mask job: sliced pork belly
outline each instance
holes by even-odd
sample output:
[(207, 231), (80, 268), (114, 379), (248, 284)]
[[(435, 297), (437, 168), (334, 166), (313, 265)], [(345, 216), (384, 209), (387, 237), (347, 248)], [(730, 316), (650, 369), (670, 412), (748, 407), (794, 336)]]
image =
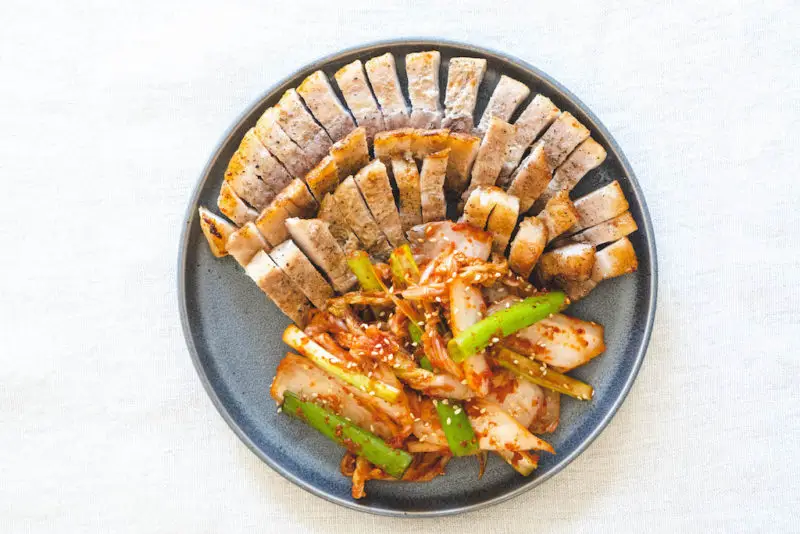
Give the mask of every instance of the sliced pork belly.
[(596, 246), (616, 241), (636, 231), (638, 227), (630, 212), (626, 212), (614, 218), (584, 230), (570, 237), (570, 241), (589, 243)]
[(516, 451), (543, 450), (554, 453), (554, 449), (548, 443), (532, 434), (497, 403), (482, 399), (472, 399), (466, 403), (465, 408), (471, 424), (479, 440), (480, 450), (495, 450)]
[(264, 146), (279, 160), (292, 176), (302, 178), (314, 165), (316, 161), (302, 150), (289, 136), (282, 128), (279, 123), (279, 111), (274, 107), (266, 110), (259, 119), (255, 127), (255, 133)]
[(492, 211), (497, 203), (499, 198), (504, 192), (499, 188), (495, 186), (479, 186), (472, 191), (465, 204), (460, 221), (467, 223), (481, 230), (485, 229)]
[(511, 245), (508, 258), (510, 268), (519, 275), (527, 279), (541, 256), (547, 243), (547, 238), (548, 234), (547, 229), (542, 221), (535, 217), (527, 217), (519, 224), (519, 229)]
[(338, 205), (333, 194), (329, 193), (323, 197), (320, 203), (320, 207), (316, 217), (328, 223), (330, 232), (334, 237), (345, 254), (361, 249), (361, 244), (357, 237), (350, 228), (345, 219), (343, 211)]
[(492, 94), (485, 110), (477, 127), (477, 130), (482, 136), (488, 127), (489, 121), (491, 117), (497, 117), (505, 121), (509, 121), (514, 112), (522, 101), (526, 99), (531, 92), (528, 86), (507, 76), (502, 75)]
[(410, 155), (401, 156), (399, 155), (391, 157), (392, 172), (399, 191), (398, 205), (400, 220), (403, 231), (408, 231), (411, 227), (422, 223), (420, 177), (416, 163)]
[(474, 127), (473, 115), (477, 100), (478, 90), (486, 71), (487, 63), (485, 59), (461, 57), (463, 58), (451, 58), (449, 62), (447, 85), (445, 99), (445, 115), (442, 126), (458, 132), (471, 133)]
[(446, 175), (446, 189), (461, 193), (467, 185), (474, 162), (478, 154), (481, 141), (480, 137), (469, 134), (454, 132), (450, 132), (448, 138), (448, 146), (450, 150)]
[(412, 108), (409, 125), (416, 128), (429, 129), (439, 128), (442, 120), (442, 109), (439, 96), (439, 81), (440, 53), (436, 51), (426, 51), (422, 52), (406, 54), (406, 69), (408, 84), (408, 90)]
[(563, 280), (583, 281), (592, 277), (595, 260), (595, 248), (591, 245), (584, 243), (576, 243), (557, 248), (542, 255), (537, 268), (537, 272), (541, 280), (546, 283), (556, 278)]
[(236, 224), (240, 226), (248, 222), (253, 221), (258, 217), (258, 212), (246, 204), (234, 191), (226, 180), (221, 187), (217, 202), (217, 206), (222, 213)]
[(371, 87), (380, 106), (384, 119), (386, 129), (406, 128), (409, 124), (409, 114), (407, 105), (401, 89), (394, 57), (390, 52), (380, 56), (372, 58), (365, 63), (365, 67)]
[(430, 222), (444, 220), (446, 216), (446, 202), (444, 192), (444, 184), (450, 149), (445, 149), (429, 155), (424, 158), (420, 175), (420, 186), (422, 222)]
[(280, 244), (288, 238), (288, 232), (285, 226), (285, 222), (289, 217), (300, 216), (300, 211), (294, 203), (289, 199), (288, 195), (280, 193), (258, 217), (255, 221), (255, 225), (263, 237), (273, 246)]
[(271, 247), (260, 233), (254, 223), (248, 222), (229, 236), (226, 244), (226, 248), (229, 254), (234, 257), (239, 264), (245, 268), (258, 251), (264, 250), (269, 251)]
[(311, 305), (306, 297), (290, 280), (264, 250), (258, 252), (248, 264), (245, 269), (247, 273), (266, 294), (281, 310), (285, 314), (296, 323), (302, 327), (305, 325)]
[(537, 137), (550, 126), (560, 113), (559, 108), (554, 105), (550, 99), (538, 93), (515, 122), (516, 132), (513, 140), (509, 145), (504, 164), (500, 174), (501, 179), (510, 176), (521, 160), (526, 149), (531, 146)]
[[(291, 178), (285, 170), (271, 155), (258, 139), (253, 128), (244, 135), (239, 147), (230, 160), (224, 175), (226, 181), (240, 198), (259, 211), (264, 209), (279, 191)], [(279, 170), (277, 175), (266, 175), (266, 171), (273, 167)], [(263, 181), (262, 176), (266, 176), (271, 179), (270, 183)]]
[(557, 280), (559, 286), (566, 294), (570, 301), (575, 302), (587, 296), (598, 284), (590, 278), (591, 279), (583, 281), (567, 280)]
[(613, 181), (607, 185), (588, 194), (574, 201), (574, 205), (578, 215), (578, 223), (570, 230), (577, 231), (584, 228), (591, 227), (620, 215), (628, 210), (629, 205), (621, 188), (617, 181)]
[(552, 174), (545, 156), (543, 145), (538, 143), (517, 169), (512, 177), (508, 192), (520, 198), (520, 210), (523, 214), (528, 211), (547, 188), (552, 178)]
[(306, 108), (296, 90), (290, 88), (283, 95), (276, 106), (278, 113), (278, 122), (282, 128), (288, 135), (315, 163), (326, 156), (332, 142), (326, 131), (316, 122), (311, 114)]
[(504, 255), (512, 233), (516, 226), (519, 214), (519, 198), (503, 192), (497, 194), (497, 201), (488, 219), (486, 229), (493, 234), (493, 251), (499, 254)]
[(344, 218), (348, 225), (369, 253), (378, 256), (382, 256), (391, 251), (391, 246), (370, 212), (368, 207), (361, 195), (353, 177), (348, 177), (339, 185), (334, 193), (334, 197), (342, 212)]
[(356, 126), (351, 116), (341, 103), (334, 91), (326, 75), (321, 71), (316, 71), (310, 75), (298, 86), (297, 91), (314, 116), (322, 125), (334, 142), (342, 139), (350, 133)]
[(306, 296), (316, 307), (323, 309), (328, 299), (333, 296), (333, 289), (317, 270), (311, 262), (292, 240), (287, 240), (270, 251), (269, 255), (274, 261), (289, 278)]
[(355, 176), (355, 181), (368, 207), (379, 227), (387, 238), (392, 246), (397, 247), (407, 242), (400, 220), (398, 210), (395, 204), (394, 198), (386, 167), (380, 160), (376, 159), (358, 172)]
[(314, 365), (310, 360), (289, 352), (279, 364), (270, 389), (270, 394), (277, 403), (281, 404), (287, 391), (295, 394), (303, 400), (316, 402), (339, 415), (347, 418), (361, 428), (369, 429), (382, 438), (388, 440), (395, 436), (397, 428), (384, 414), (357, 398), (358, 390), (334, 378)]
[(431, 260), (435, 258), (445, 250), (449, 250), (452, 244), (454, 247), (453, 252), (460, 252), (467, 256), (487, 260), (491, 252), (492, 238), (491, 234), (465, 223), (454, 223), (450, 221), (439, 221), (416, 226), (409, 231), (409, 237), (415, 257), (419, 257), (419, 261)]
[(606, 157), (606, 150), (593, 139), (589, 138), (580, 144), (554, 173), (552, 180), (540, 198), (540, 203), (546, 202), (556, 194), (562, 191), (571, 191), (580, 180), (590, 171), (602, 164)]
[(366, 132), (365, 128), (359, 127), (350, 132), (348, 135), (333, 145), (330, 150), (330, 154), (333, 159), (338, 170), (339, 181), (344, 180), (348, 176), (353, 175), (369, 162), (369, 149), (367, 141)]
[(569, 196), (568, 192), (562, 191), (549, 200), (541, 212), (537, 216), (544, 224), (548, 232), (548, 241), (549, 243), (572, 227), (578, 220), (577, 212)]
[(583, 364), (602, 353), (605, 349), (604, 338), (604, 330), (601, 325), (560, 314), (554, 314), (549, 317), (530, 326), (520, 331), (506, 339), (505, 344), (516, 351), (564, 371), (568, 371)]
[(545, 393), (541, 387), (526, 380), (521, 380), (507, 370), (503, 369), (494, 373), (492, 379), (492, 391), (486, 399), (498, 404), (521, 425), (527, 428), (531, 426), (545, 407)]
[(597, 282), (637, 271), (638, 265), (638, 260), (632, 244), (627, 237), (623, 237), (595, 254), (595, 261), (591, 276), (593, 281)]
[(330, 230), (327, 222), (319, 219), (310, 219), (288, 218), (285, 224), (292, 239), (311, 261), (326, 273), (336, 291), (342, 293), (349, 291), (355, 284), (356, 278), (347, 266), (345, 254)]
[(448, 148), (449, 142), (449, 130), (445, 129), (439, 129), (437, 130), (416, 130), (414, 135), (411, 138), (411, 151), (413, 156), (418, 159), (422, 159), (426, 156)]
[(302, 180), (294, 179), (289, 183), (279, 195), (283, 195), (287, 197), (298, 210), (290, 210), (292, 214), (302, 217), (309, 217), (314, 215), (318, 209), (318, 204)]
[(319, 201), (328, 193), (334, 191), (339, 182), (339, 172), (333, 157), (329, 155), (323, 158), (319, 163), (306, 174), (305, 179), (306, 184), (316, 200)]
[(482, 141), (473, 167), (469, 186), (462, 196), (464, 202), (476, 187), (484, 185), (494, 185), (496, 181), (505, 158), (506, 149), (514, 134), (514, 126), (498, 118), (494, 117), (490, 119), (488, 128)]
[(345, 66), (335, 73), (334, 77), (342, 93), (349, 108), (356, 120), (357, 125), (365, 128), (368, 141), (372, 140), (375, 134), (386, 129), (382, 113), (368, 84), (362, 63), (359, 59)]
[(226, 247), (227, 242), (230, 236), (236, 231), (236, 227), (226, 220), (210, 211), (206, 208), (201, 206), (198, 210), (201, 229), (208, 242), (212, 254), (216, 257), (222, 257), (228, 254)]
[(374, 144), (375, 156), (388, 164), (392, 157), (409, 155), (418, 159), (422, 159), (426, 156), (448, 148), (449, 140), (449, 131), (445, 129), (433, 130), (426, 130), (414, 128), (404, 128), (380, 133), (375, 137)]
[(555, 170), (562, 164), (570, 153), (581, 143), (589, 137), (590, 131), (583, 125), (569, 112), (562, 112), (542, 136), (541, 140), (543, 144), (548, 163), (551, 169)]

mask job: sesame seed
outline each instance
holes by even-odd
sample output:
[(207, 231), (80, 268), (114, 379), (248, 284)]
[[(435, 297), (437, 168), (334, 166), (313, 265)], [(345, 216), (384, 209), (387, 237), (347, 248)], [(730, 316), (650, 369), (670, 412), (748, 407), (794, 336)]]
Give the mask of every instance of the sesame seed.
[(493, 337), (492, 339), (492, 343), (497, 343), (501, 340), (497, 337)]
[(277, 409), (277, 413), (281, 413), (282, 411), (282, 407), (279, 406)]
[(449, 425), (451, 425), (451, 419), (449, 416), (446, 420), (446, 424)]
[(375, 392), (374, 391), (370, 391), (369, 394), (371, 396), (375, 396)]
[(442, 399), (442, 401), (441, 402), (446, 405), (449, 405), (449, 400), (447, 399)]

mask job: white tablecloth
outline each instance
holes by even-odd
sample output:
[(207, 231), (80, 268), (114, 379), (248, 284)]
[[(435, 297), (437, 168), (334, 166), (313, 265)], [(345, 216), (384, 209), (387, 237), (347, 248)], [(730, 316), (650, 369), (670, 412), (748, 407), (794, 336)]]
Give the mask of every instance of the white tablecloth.
[[(0, 5), (0, 177), (2, 181), (0, 299), (0, 531), (154, 533), (200, 532), (490, 532), (797, 532), (800, 527), (800, 345), (800, 171), (796, 137), (800, 129), (800, 12), (797, 2), (535, 2), (377, 2), (373, 8), (332, 1), (250, 2), (32, 2), (7, 0)], [(378, 518), (342, 509), (296, 488), (265, 466), (232, 434), (204, 393), (184, 345), (177, 310), (175, 265), (180, 226), (189, 195), (212, 148), (237, 115), (273, 83), (317, 57), (361, 42), (407, 35), (442, 36), (506, 51), (537, 65), (575, 92), (604, 122), (627, 154), (647, 196), (656, 232), (660, 270), (659, 307), (652, 343), (637, 383), (614, 421), (590, 449), (554, 479), (517, 499), (467, 516), (428, 521)]]

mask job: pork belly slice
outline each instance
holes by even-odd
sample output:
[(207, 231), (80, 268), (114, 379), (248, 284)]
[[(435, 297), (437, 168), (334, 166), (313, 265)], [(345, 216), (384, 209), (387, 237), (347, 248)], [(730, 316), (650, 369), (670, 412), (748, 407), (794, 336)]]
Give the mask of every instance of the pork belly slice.
[(334, 193), (334, 197), (341, 210), (345, 221), (369, 253), (381, 256), (385, 254), (387, 250), (391, 252), (391, 246), (370, 212), (368, 207), (361, 195), (353, 177), (348, 177), (339, 185)]
[(400, 220), (403, 231), (408, 231), (411, 227), (422, 223), (420, 177), (416, 163), (410, 155), (396, 156), (391, 157), (392, 172), (399, 191), (398, 205)]
[(296, 90), (290, 88), (283, 95), (276, 106), (278, 113), (278, 122), (282, 128), (289, 136), (313, 161), (317, 162), (326, 156), (332, 142), (326, 131), (316, 122), (311, 114), (306, 108)]
[(481, 186), (474, 189), (466, 201), (460, 221), (467, 223), (474, 227), (482, 230), (485, 229), (492, 211), (497, 203), (499, 198), (504, 192), (499, 188), (495, 186)]
[(554, 314), (549, 317), (530, 326), (520, 331), (506, 339), (505, 344), (516, 351), (557, 368), (561, 371), (568, 371), (586, 363), (605, 351), (604, 336), (604, 329), (601, 325), (560, 314)]
[(313, 216), (317, 209), (317, 204), (305, 185), (300, 179), (294, 179), (275, 198), (265, 210), (256, 219), (255, 224), (259, 231), (270, 244), (275, 246), (287, 239), (288, 234), (284, 222), (290, 217), (308, 217)]
[(288, 232), (285, 226), (285, 222), (289, 217), (300, 216), (300, 211), (289, 198), (288, 195), (281, 193), (275, 198), (265, 210), (264, 209), (255, 221), (255, 225), (263, 237), (273, 246), (277, 245), (284, 241), (288, 238)]
[(339, 183), (339, 172), (333, 157), (329, 155), (323, 158), (319, 163), (306, 174), (305, 178), (305, 182), (315, 199), (319, 201), (328, 193), (333, 191)]
[(306, 324), (308, 313), (311, 308), (311, 304), (306, 297), (290, 280), (267, 253), (262, 250), (257, 253), (244, 269), (259, 287), (278, 307), (282, 312), (301, 327)]
[(494, 117), (490, 119), (488, 128), (482, 141), (472, 169), (470, 185), (461, 197), (465, 201), (476, 187), (484, 185), (494, 185), (497, 180), (500, 170), (505, 159), (505, 153), (508, 145), (514, 134), (514, 126), (498, 118)]
[(208, 242), (210, 250), (215, 257), (223, 257), (228, 254), (226, 245), (230, 236), (237, 230), (235, 226), (221, 217), (201, 206), (198, 211), (201, 229)]
[(334, 77), (350, 110), (355, 118), (358, 126), (366, 128), (367, 140), (371, 141), (376, 133), (386, 129), (382, 113), (368, 84), (362, 63), (359, 59), (345, 66), (335, 73)]
[(217, 202), (217, 206), (222, 213), (236, 224), (240, 226), (248, 222), (253, 221), (259, 216), (258, 212), (246, 204), (234, 191), (228, 182), (224, 181), (221, 187)]
[(327, 77), (323, 72), (318, 70), (307, 77), (297, 88), (297, 92), (302, 98), (306, 105), (313, 115), (325, 129), (330, 137), (334, 142), (342, 139), (356, 128), (354, 121), (335, 93)]
[(493, 236), (493, 251), (499, 254), (504, 255), (512, 233), (516, 226), (519, 215), (519, 198), (501, 191), (496, 196), (497, 200), (488, 220), (486, 228)]
[(550, 99), (538, 93), (515, 122), (516, 132), (513, 140), (509, 145), (505, 160), (500, 175), (501, 181), (512, 174), (521, 160), (526, 149), (531, 146), (538, 136), (550, 126), (560, 113), (560, 109), (554, 105)]
[(365, 68), (373, 91), (381, 108), (386, 129), (406, 128), (409, 124), (409, 114), (407, 105), (401, 89), (394, 57), (390, 52), (379, 56), (372, 58), (365, 63)]
[(280, 112), (274, 107), (266, 110), (256, 123), (255, 132), (258, 138), (270, 152), (279, 160), (292, 176), (302, 178), (314, 165), (316, 161), (302, 150), (281, 127), (278, 121)]
[(514, 112), (522, 101), (526, 99), (530, 93), (529, 87), (521, 82), (507, 76), (502, 75), (490, 98), (490, 99), (477, 127), (478, 132), (483, 135), (488, 127), (489, 120), (493, 117), (497, 117), (505, 121), (509, 121)]
[(558, 285), (565, 293), (570, 300), (570, 301), (575, 302), (584, 298), (597, 286), (597, 282), (591, 279), (582, 281), (568, 280), (557, 280)]
[(524, 278), (528, 278), (543, 252), (547, 242), (547, 238), (548, 234), (547, 229), (542, 221), (535, 217), (527, 217), (519, 224), (519, 229), (511, 245), (508, 258), (510, 268), (516, 273)]
[(449, 62), (447, 85), (445, 99), (445, 115), (441, 126), (460, 132), (471, 133), (474, 126), (473, 114), (477, 101), (478, 90), (486, 71), (487, 61), (481, 58), (451, 58)]
[(563, 191), (571, 191), (580, 180), (590, 171), (598, 167), (606, 158), (606, 152), (604, 148), (590, 137), (578, 146), (555, 172), (551, 181), (539, 200), (539, 204), (545, 203), (557, 193)]
[(534, 435), (518, 422), (498, 404), (484, 399), (472, 399), (466, 403), (465, 409), (479, 442), (480, 450), (497, 450), (516, 451), (543, 450), (554, 453), (552, 446)]
[(315, 366), (310, 360), (293, 353), (288, 353), (279, 364), (270, 389), (270, 394), (277, 403), (281, 404), (287, 391), (296, 394), (303, 400), (315, 402), (339, 415), (347, 418), (360, 428), (371, 429), (377, 435), (386, 440), (392, 439), (398, 433), (398, 427), (383, 413), (372, 403), (363, 396), (359, 390), (340, 381)]
[(626, 212), (614, 218), (584, 230), (570, 237), (571, 241), (588, 243), (597, 246), (619, 240), (636, 231), (638, 227), (630, 212)]
[(426, 156), (448, 148), (449, 142), (449, 131), (445, 129), (433, 130), (426, 130), (415, 128), (404, 128), (380, 133), (375, 137), (374, 144), (375, 156), (388, 164), (392, 157), (409, 155), (417, 159), (422, 159)]
[(491, 253), (492, 238), (491, 234), (465, 223), (455, 223), (451, 221), (439, 221), (416, 226), (409, 231), (409, 238), (412, 247), (412, 251), (419, 262), (434, 259), (445, 250), (450, 250), (451, 244), (455, 246), (453, 252), (460, 252), (469, 257), (477, 258), (486, 261)]
[(361, 244), (357, 237), (350, 228), (344, 217), (343, 211), (338, 205), (332, 193), (329, 193), (321, 200), (317, 218), (328, 223), (330, 231), (345, 254), (361, 249)]
[(569, 112), (563, 112), (558, 117), (541, 137), (548, 163), (552, 170), (557, 169), (565, 160), (570, 153), (580, 144), (590, 136), (590, 131), (583, 125)]
[(239, 147), (229, 162), (224, 175), (225, 180), (240, 198), (258, 210), (263, 210), (279, 191), (292, 179), (285, 170), (261, 143), (256, 136), (254, 129), (250, 129), (244, 136)]
[(333, 296), (333, 289), (293, 241), (286, 240), (270, 251), (269, 255), (294, 284), (303, 292), (312, 304), (323, 310), (328, 299)]
[(253, 222), (248, 222), (229, 236), (226, 244), (226, 248), (229, 254), (234, 257), (239, 264), (245, 268), (258, 251), (263, 250), (269, 251), (271, 247), (260, 233)]
[(420, 190), (422, 219), (424, 223), (443, 220), (446, 218), (446, 203), (444, 191), (445, 178), (450, 150), (446, 149), (429, 155), (424, 158), (420, 175)]
[(547, 283), (557, 278), (564, 280), (584, 281), (592, 277), (593, 269), (595, 262), (595, 247), (585, 243), (576, 243), (557, 248), (542, 255), (537, 266), (537, 274), (542, 281)]
[(364, 128), (360, 127), (355, 129), (342, 139), (334, 144), (330, 150), (330, 154), (333, 159), (338, 170), (339, 181), (345, 180), (345, 178), (354, 174), (364, 166), (369, 163), (369, 149), (367, 141), (366, 132)]
[(422, 52), (406, 54), (406, 68), (409, 96), (412, 107), (409, 123), (413, 128), (432, 129), (440, 128), (442, 119), (442, 109), (439, 96), (439, 81), (440, 53), (436, 51), (426, 51)]
[(621, 188), (616, 180), (607, 185), (592, 192), (574, 201), (574, 205), (578, 215), (578, 222), (570, 230), (575, 231), (591, 227), (620, 215), (628, 210), (629, 205)]
[(450, 132), (448, 138), (448, 145), (450, 152), (446, 174), (446, 189), (460, 193), (467, 185), (472, 168), (478, 153), (481, 141), (480, 137), (474, 135), (455, 132)]
[(572, 227), (578, 221), (578, 216), (577, 211), (569, 197), (569, 192), (562, 191), (549, 200), (541, 212), (537, 216), (544, 224), (548, 232), (548, 241), (549, 243)]
[(531, 209), (534, 203), (546, 189), (552, 178), (552, 173), (547, 162), (543, 145), (538, 143), (513, 174), (508, 190), (509, 194), (517, 196), (520, 200), (520, 212), (524, 213)]
[(326, 273), (336, 291), (342, 293), (349, 291), (355, 284), (356, 278), (347, 266), (345, 254), (330, 230), (327, 222), (319, 219), (310, 219), (288, 218), (285, 224), (292, 239), (313, 263)]
[(636, 271), (638, 268), (638, 260), (632, 244), (627, 237), (623, 238), (615, 242), (596, 253), (594, 265), (591, 276), (592, 280), (596, 282), (616, 277)]
[(407, 242), (400, 220), (398, 210), (395, 204), (394, 198), (386, 167), (380, 160), (376, 159), (357, 173), (355, 177), (355, 181), (374, 219), (392, 246), (397, 247)]
[(292, 214), (302, 217), (309, 217), (314, 215), (318, 209), (318, 204), (303, 181), (298, 179), (294, 179), (289, 183), (279, 195), (287, 197), (298, 210), (290, 210)]

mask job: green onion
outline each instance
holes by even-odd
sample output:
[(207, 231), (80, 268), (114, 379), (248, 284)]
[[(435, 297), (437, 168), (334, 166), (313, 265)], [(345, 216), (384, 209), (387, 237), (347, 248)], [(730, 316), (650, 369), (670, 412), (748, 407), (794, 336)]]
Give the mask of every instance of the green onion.
[(448, 351), (452, 359), (457, 362), (461, 362), (471, 355), (476, 353), (493, 343), (499, 342), (503, 338), (531, 325), (561, 310), (564, 305), (566, 298), (563, 292), (557, 291), (527, 298), (489, 316), (460, 332), (448, 342)]
[(295, 394), (288, 391), (284, 393), (282, 411), (291, 416), (301, 419), (333, 441), (345, 447), (352, 452), (365, 458), (395, 478), (401, 478), (413, 460), (413, 456), (404, 450), (394, 449), (376, 435), (358, 427), (346, 419), (316, 404), (300, 400)]
[(593, 396), (593, 390), (592, 386), (581, 381), (547, 368), (546, 364), (536, 362), (524, 356), (505, 348), (501, 347), (492, 353), (492, 358), (503, 367), (511, 371), (519, 377), (538, 385), (570, 396), (580, 400), (590, 400)]

